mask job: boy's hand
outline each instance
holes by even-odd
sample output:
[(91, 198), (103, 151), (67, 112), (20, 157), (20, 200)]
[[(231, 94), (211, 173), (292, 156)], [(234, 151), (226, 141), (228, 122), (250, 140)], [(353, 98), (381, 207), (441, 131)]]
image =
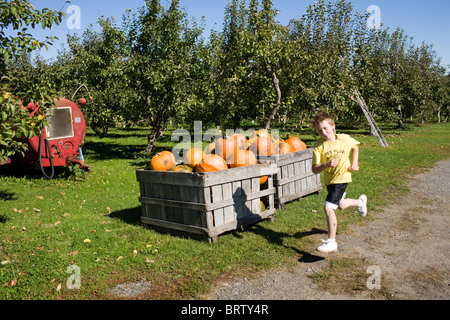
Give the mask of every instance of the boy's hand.
[(359, 166), (356, 164), (352, 164), (349, 169), (352, 171), (352, 170), (355, 171), (359, 171)]
[(338, 166), (339, 162), (339, 160), (337, 159), (333, 159), (331, 160), (327, 163), (327, 167), (334, 168)]

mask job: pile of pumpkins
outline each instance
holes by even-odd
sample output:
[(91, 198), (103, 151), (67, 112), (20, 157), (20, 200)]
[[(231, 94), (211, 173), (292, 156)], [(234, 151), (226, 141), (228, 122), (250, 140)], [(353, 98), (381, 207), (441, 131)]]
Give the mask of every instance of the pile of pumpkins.
[[(205, 151), (194, 148), (189, 149), (184, 156), (184, 164), (176, 165), (176, 160), (174, 154), (169, 151), (163, 151), (154, 156), (151, 160), (150, 165), (150, 170), (159, 171), (194, 172), (211, 172), (252, 165), (256, 165), (259, 156), (281, 155), (308, 149), (303, 141), (297, 137), (289, 136), (284, 140), (280, 138), (273, 140), (268, 130), (257, 130), (250, 139), (239, 133), (235, 133), (231, 135), (217, 140), (209, 145)], [(262, 179), (262, 183), (268, 179)]]

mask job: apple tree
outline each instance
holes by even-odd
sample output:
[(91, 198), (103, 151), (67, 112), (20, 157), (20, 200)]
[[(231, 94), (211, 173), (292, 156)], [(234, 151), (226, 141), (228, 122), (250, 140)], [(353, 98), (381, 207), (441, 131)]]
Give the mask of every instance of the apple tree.
[(123, 117), (122, 113), (124, 110), (122, 102), (127, 81), (125, 69), (125, 63), (127, 56), (127, 48), (125, 36), (120, 28), (116, 24), (113, 18), (101, 18), (97, 21), (101, 28), (100, 32), (95, 31), (91, 25), (84, 33), (80, 39), (77, 35), (67, 37), (70, 50), (70, 55), (61, 62), (65, 65), (66, 73), (69, 69), (72, 74), (67, 74), (66, 78), (71, 79), (73, 74), (77, 74), (77, 84), (72, 84), (70, 88), (73, 92), (78, 87), (83, 84), (87, 87), (90, 99), (88, 104), (84, 107), (84, 111), (91, 127), (95, 133), (101, 136), (106, 136), (110, 127), (114, 127), (123, 122)]
[(140, 9), (137, 15), (128, 15), (126, 24), (127, 40), (130, 45), (130, 54), (126, 63), (128, 75), (126, 102), (131, 120), (138, 121), (144, 121), (151, 126), (148, 136), (148, 144), (144, 152), (151, 152), (156, 140), (161, 137), (166, 129), (170, 119), (177, 119), (177, 122), (181, 122), (185, 109), (192, 105), (192, 96), (190, 92), (190, 84), (198, 66), (196, 46), (201, 33), (199, 28), (189, 26), (186, 13), (179, 8), (179, 0), (173, 0), (167, 9), (158, 0), (145, 0), (145, 6)]
[(10, 157), (17, 153), (23, 153), (26, 149), (26, 145), (20, 142), (17, 138), (29, 138), (39, 133), (45, 124), (45, 120), (42, 114), (35, 118), (30, 118), (22, 106), (32, 102), (41, 105), (44, 114), (51, 104), (55, 92), (45, 84), (35, 85), (18, 76), (18, 67), (23, 56), (28, 54), (37, 49), (47, 48), (56, 38), (51, 36), (42, 41), (37, 40), (28, 32), (28, 28), (35, 28), (40, 26), (44, 29), (49, 28), (54, 24), (60, 24), (65, 14), (60, 11), (53, 11), (46, 8), (38, 10), (26, 0), (14, 0), (12, 1), (0, 1), (0, 132), (0, 162), (4, 162)]

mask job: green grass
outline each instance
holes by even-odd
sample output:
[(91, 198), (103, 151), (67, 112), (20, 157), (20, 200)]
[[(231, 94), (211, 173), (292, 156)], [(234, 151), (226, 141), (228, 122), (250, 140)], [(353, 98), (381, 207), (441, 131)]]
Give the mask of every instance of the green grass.
[[(288, 204), (285, 210), (279, 210), (274, 223), (266, 222), (255, 225), (245, 232), (235, 232), (221, 236), (218, 243), (212, 244), (161, 233), (140, 226), (139, 185), (136, 181), (135, 170), (147, 166), (150, 157), (139, 154), (146, 144), (146, 133), (143, 129), (112, 130), (110, 137), (100, 139), (89, 133), (84, 151), (87, 164), (92, 165), (94, 171), (84, 181), (79, 173), (75, 180), (64, 172), (51, 181), (42, 178), (38, 173), (12, 174), (8, 166), (1, 167), (0, 184), (0, 299), (115, 299), (108, 291), (118, 284), (145, 279), (152, 282), (152, 291), (140, 298), (155, 299), (176, 299), (194, 297), (207, 292), (214, 281), (231, 276), (248, 276), (264, 268), (288, 267), (314, 257), (315, 234), (326, 233), (326, 223), (322, 210), (325, 193), (308, 197), (304, 200)], [(361, 172), (354, 174), (354, 182), (349, 188), (349, 196), (355, 197), (364, 192), (370, 197), (370, 211), (379, 210), (405, 191), (407, 178), (424, 169), (432, 167), (437, 161), (450, 157), (450, 126), (446, 124), (412, 127), (405, 132), (383, 127), (390, 148), (382, 149), (375, 138), (367, 135), (365, 129), (349, 131), (356, 138), (362, 142), (360, 162)], [(81, 290), (68, 290), (66, 283), (70, 276), (66, 269), (72, 265), (79, 266), (81, 273)], [(339, 213), (339, 232), (343, 233), (348, 225), (360, 222), (358, 216), (349, 212)], [(170, 142), (170, 133), (158, 143), (156, 150), (171, 149), (176, 143)], [(317, 138), (310, 131), (291, 133), (301, 136), (309, 145)]]

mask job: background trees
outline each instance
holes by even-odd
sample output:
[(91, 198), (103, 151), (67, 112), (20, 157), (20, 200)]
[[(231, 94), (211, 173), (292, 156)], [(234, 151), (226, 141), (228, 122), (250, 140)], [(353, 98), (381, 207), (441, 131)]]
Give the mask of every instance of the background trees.
[[(42, 111), (44, 115), (52, 101), (54, 94), (54, 87), (44, 79), (36, 76), (35, 70), (47, 67), (41, 65), (31, 66), (28, 54), (35, 50), (47, 47), (56, 39), (52, 36), (40, 41), (28, 33), (28, 28), (34, 28), (39, 25), (44, 29), (60, 23), (64, 15), (61, 11), (53, 11), (46, 8), (42, 10), (37, 10), (25, 0), (15, 0), (11, 1), (0, 1), (0, 162), (4, 162), (16, 153), (23, 153), (26, 149), (26, 145), (20, 142), (17, 138), (28, 138), (39, 133), (45, 124), (44, 117), (29, 118), (27, 113), (21, 108), (22, 102), (26, 106), (30, 102), (34, 102), (42, 106)], [(7, 28), (12, 35), (6, 35)], [(18, 96), (23, 101), (18, 102)], [(26, 72), (28, 77), (23, 77)]]
[(91, 101), (85, 109), (86, 116), (90, 123), (91, 128), (99, 135), (103, 136), (107, 135), (109, 127), (119, 125), (124, 118), (125, 91), (128, 79), (126, 70), (127, 48), (125, 43), (126, 39), (121, 29), (117, 27), (113, 18), (101, 18), (97, 21), (101, 28), (101, 32), (95, 32), (91, 26), (83, 34), (82, 39), (75, 36), (68, 37), (70, 53), (62, 63), (67, 66), (63, 81), (73, 78), (72, 74), (76, 75), (77, 83), (69, 83), (65, 84), (66, 91), (71, 97), (78, 86), (84, 84), (87, 88)]
[(183, 111), (188, 109), (193, 105), (190, 82), (195, 81), (195, 74), (198, 68), (197, 46), (200, 33), (198, 28), (190, 28), (186, 19), (186, 13), (179, 9), (179, 0), (173, 0), (169, 8), (165, 9), (158, 0), (146, 0), (144, 7), (140, 9), (138, 14), (128, 17), (126, 32), (130, 55), (126, 59), (127, 76), (129, 80), (127, 84), (127, 118), (136, 121), (144, 119), (151, 128), (148, 138), (149, 143), (145, 151), (150, 153), (156, 139), (162, 135), (170, 119), (182, 120)]
[[(388, 28), (372, 29), (367, 28), (368, 13), (355, 12), (351, 2), (344, 0), (332, 1), (320, 0), (308, 6), (305, 14), (286, 25), (277, 22), (277, 11), (271, 0), (231, 0), (224, 10), (224, 24), (222, 32), (213, 32), (205, 39), (202, 27), (189, 17), (176, 0), (164, 7), (159, 0), (146, 0), (137, 13), (125, 12), (121, 27), (111, 18), (99, 19), (100, 33), (90, 28), (80, 36), (69, 36), (69, 49), (60, 51), (58, 58), (53, 62), (12, 59), (25, 42), (22, 52), (27, 52), (36, 47), (44, 47), (51, 39), (41, 42), (33, 42), (24, 32), (20, 35), (22, 42), (2, 40), (0, 64), (1, 70), (17, 70), (38, 75), (27, 79), (28, 93), (40, 93), (40, 88), (70, 97), (83, 84), (88, 88), (90, 98), (84, 110), (92, 128), (98, 135), (106, 135), (109, 127), (141, 124), (149, 127), (147, 151), (150, 152), (156, 139), (161, 136), (169, 123), (190, 127), (195, 120), (204, 120), (204, 125), (237, 129), (254, 121), (254, 126), (286, 128), (287, 124), (301, 126), (309, 121), (317, 110), (326, 110), (338, 118), (341, 123), (365, 122), (362, 111), (352, 96), (355, 88), (360, 91), (374, 116), (388, 121), (392, 120), (402, 127), (407, 119), (421, 122), (446, 120), (448, 116), (449, 96), (449, 79), (432, 46), (424, 43), (420, 46), (413, 45), (411, 39), (400, 29), (392, 31)], [(1, 22), (6, 28), (8, 20), (15, 22), (10, 3), (22, 3), (30, 26), (40, 23), (46, 26), (61, 19), (57, 12), (43, 11), (38, 14), (23, 1), (0, 2), (3, 7)]]

